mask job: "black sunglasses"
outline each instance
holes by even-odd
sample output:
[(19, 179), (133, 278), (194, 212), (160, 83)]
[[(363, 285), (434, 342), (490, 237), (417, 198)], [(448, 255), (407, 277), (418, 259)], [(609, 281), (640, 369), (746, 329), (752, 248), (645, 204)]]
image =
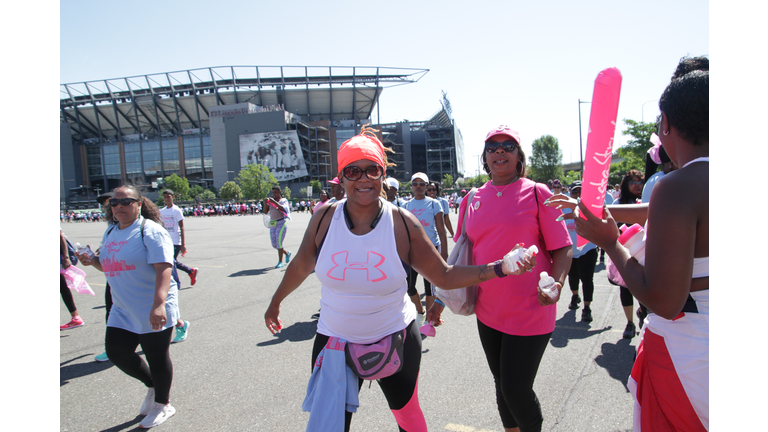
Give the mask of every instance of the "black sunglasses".
[(384, 171), (382, 167), (377, 165), (372, 165), (364, 170), (358, 167), (354, 166), (348, 166), (343, 169), (342, 172), (343, 177), (351, 181), (355, 181), (359, 180), (362, 176), (364, 171), (368, 179), (372, 180), (376, 180), (382, 177)]
[(130, 205), (134, 202), (139, 202), (139, 200), (134, 198), (123, 198), (119, 199), (117, 198), (109, 198), (109, 203), (111, 207), (115, 207), (119, 205), (126, 206)]
[(506, 152), (512, 152), (515, 148), (520, 147), (518, 143), (514, 141), (505, 141), (500, 143), (491, 141), (485, 142), (485, 151), (488, 153), (494, 153), (499, 146)]

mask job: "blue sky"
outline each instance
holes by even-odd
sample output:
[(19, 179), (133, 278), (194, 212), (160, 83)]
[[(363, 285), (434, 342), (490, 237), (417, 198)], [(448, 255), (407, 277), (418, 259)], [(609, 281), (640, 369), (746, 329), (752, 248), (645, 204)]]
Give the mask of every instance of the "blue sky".
[[(590, 102), (597, 73), (608, 67), (618, 67), (623, 77), (615, 145), (627, 142), (620, 132), (623, 118), (652, 121), (658, 113), (657, 101), (681, 56), (709, 55), (709, 4), (699, 1), (654, 1), (636, 2), (618, 1), (476, 2), (442, 1), (392, 1), (373, 3), (354, 1), (314, 2), (307, 1), (277, 2), (222, 0), (102, 2), (89, 0), (60, 2), (60, 84), (215, 66), (257, 65), (318, 66), (375, 66), (431, 69), (418, 83), (386, 89), (380, 99), (381, 121), (425, 120), (440, 108), (441, 91), (446, 91), (452, 105), (454, 118), (464, 137), (467, 172), (475, 170), (486, 132), (502, 123), (520, 132), (524, 150), (530, 151), (531, 142), (545, 133), (558, 138), (565, 163), (579, 160), (579, 99)], [(586, 148), (590, 104), (582, 104), (582, 140)]]

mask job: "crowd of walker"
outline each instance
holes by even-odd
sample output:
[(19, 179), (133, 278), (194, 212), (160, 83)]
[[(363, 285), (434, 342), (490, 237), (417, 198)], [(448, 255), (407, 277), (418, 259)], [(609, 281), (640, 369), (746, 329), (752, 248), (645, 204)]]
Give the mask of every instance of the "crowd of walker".
[[(409, 201), (398, 197), (399, 182), (386, 176), (388, 150), (367, 126), (338, 149), (339, 176), (330, 181), (331, 194), (323, 190), (295, 256), (283, 246), (292, 208), (276, 186), (261, 208), (279, 259), (276, 268), (288, 266), (263, 317), (272, 335), (282, 330), (281, 302), (314, 272), (321, 284), (320, 312), (309, 366), (312, 370), (303, 409), (310, 412), (307, 431), (349, 431), (364, 378), (377, 380), (400, 431), (426, 432), (426, 420), (417, 396), (422, 349), (421, 324), (441, 325), (445, 304), (432, 289), (432, 284), (446, 291), (479, 284), (475, 310), (479, 338), (494, 382), (498, 412), (505, 431), (540, 431), (544, 420), (533, 386), (540, 363), (554, 329), (558, 301), (568, 276), (571, 310), (580, 308), (579, 282), (583, 293), (582, 321), (591, 321), (595, 266), (608, 255), (609, 280), (621, 289), (621, 304), (628, 320), (624, 338), (636, 336), (632, 298), (637, 298), (641, 340), (628, 385), (635, 399), (634, 430), (709, 430), (708, 140), (708, 58), (683, 58), (659, 101), (660, 114), (647, 159), (647, 172), (629, 171), (614, 191), (608, 190), (602, 215), (593, 215), (580, 200), (582, 185), (577, 181), (565, 187), (557, 179), (545, 185), (526, 178), (526, 158), (518, 132), (502, 125), (486, 134), (482, 163), (491, 180), (456, 200), (459, 221), (454, 229), (447, 215), (452, 206), (441, 194), (441, 185), (419, 172), (411, 177), (413, 196)], [(106, 230), (96, 255), (78, 250), (76, 259), (105, 273), (107, 280), (107, 322), (104, 357), (149, 389), (140, 409), (142, 429), (157, 426), (176, 413), (169, 401), (173, 372), (169, 345), (186, 339), (190, 323), (180, 318), (177, 268), (187, 273), (194, 285), (198, 271), (177, 261), (185, 252), (184, 214), (173, 203), (173, 191), (162, 193), (166, 206), (160, 210), (133, 186), (122, 186), (99, 198), (106, 204)], [(639, 224), (645, 227), (645, 259), (638, 261), (620, 241), (620, 224)], [(455, 241), (464, 233), (471, 241), (474, 266), (448, 265), (446, 230)], [(372, 378), (356, 359), (381, 347), (390, 347)], [(62, 330), (84, 325), (62, 275), (61, 295), (73, 318)], [(512, 250), (535, 245), (542, 253), (522, 259), (516, 269), (504, 257)], [(539, 273), (545, 271), (556, 280), (556, 295), (546, 295), (538, 286)], [(72, 265), (64, 232), (60, 237), (62, 270)], [(416, 285), (417, 275), (423, 276), (426, 298), (423, 306)], [(577, 248), (577, 235), (590, 242)], [(146, 362), (135, 351), (141, 345)]]

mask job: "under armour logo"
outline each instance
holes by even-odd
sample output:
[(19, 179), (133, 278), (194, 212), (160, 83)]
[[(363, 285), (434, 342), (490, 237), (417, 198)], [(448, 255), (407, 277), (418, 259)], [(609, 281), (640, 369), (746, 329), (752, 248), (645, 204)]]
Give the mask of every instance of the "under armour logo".
[[(366, 271), (366, 280), (372, 282), (377, 282), (386, 279), (387, 275), (383, 271), (378, 268), (384, 263), (385, 259), (382, 255), (372, 251), (367, 252), (367, 262), (348, 262), (348, 250), (331, 255), (331, 260), (335, 265), (327, 273), (328, 277), (335, 280), (346, 280), (346, 270), (362, 270)], [(342, 257), (344, 262), (337, 262), (337, 255), (341, 261)], [(372, 274), (379, 277), (372, 279)], [(376, 261), (372, 264), (372, 258)]]

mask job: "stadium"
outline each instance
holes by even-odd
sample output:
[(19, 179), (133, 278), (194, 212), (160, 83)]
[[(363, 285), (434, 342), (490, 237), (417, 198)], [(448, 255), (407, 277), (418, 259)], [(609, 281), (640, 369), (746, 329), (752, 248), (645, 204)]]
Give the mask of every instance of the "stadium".
[[(149, 194), (155, 193), (165, 177), (175, 174), (205, 188), (220, 188), (249, 164), (266, 165), (284, 187), (297, 191), (317, 179), (323, 184), (337, 175), (336, 151), (343, 142), (359, 132), (361, 126), (372, 123), (372, 115), (379, 107), (379, 97), (385, 88), (416, 83), (430, 70), (385, 67), (289, 66), (224, 66), (66, 84), (61, 84), (60, 171), (60, 194), (63, 209), (96, 208), (95, 198), (101, 193), (127, 183), (143, 186)], [(423, 121), (373, 124), (384, 144), (394, 150), (389, 160), (396, 163), (386, 174), (408, 183), (413, 172), (426, 172), (430, 178), (441, 179), (448, 173), (455, 179), (464, 175), (464, 150), (460, 131), (451, 115), (450, 103), (444, 92), (436, 112)]]

